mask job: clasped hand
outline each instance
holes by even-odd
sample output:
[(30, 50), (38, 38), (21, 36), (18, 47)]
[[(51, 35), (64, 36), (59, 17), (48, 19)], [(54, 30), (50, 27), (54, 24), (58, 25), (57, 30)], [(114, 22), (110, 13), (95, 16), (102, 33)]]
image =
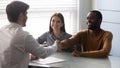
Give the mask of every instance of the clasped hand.
[(60, 41), (58, 40), (55, 41), (55, 42), (58, 48), (57, 47), (57, 52), (61, 52), (62, 50), (62, 46)]

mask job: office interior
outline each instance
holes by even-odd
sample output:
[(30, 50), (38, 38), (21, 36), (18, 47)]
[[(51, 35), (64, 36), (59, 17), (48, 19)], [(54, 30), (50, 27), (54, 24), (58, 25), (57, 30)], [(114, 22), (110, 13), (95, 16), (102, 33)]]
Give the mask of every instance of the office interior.
[[(74, 23), (70, 24), (69, 23), (70, 22), (74, 20), (69, 21), (70, 16), (68, 19), (68, 21), (69, 26), (68, 26), (66, 30), (68, 29), (72, 29), (72, 31), (70, 30), (68, 30), (69, 33), (74, 34), (80, 30), (88, 28), (87, 27), (85, 21), (86, 23), (86, 16), (89, 11), (93, 10), (97, 10), (101, 11), (103, 15), (103, 19), (101, 27), (102, 27), (102, 29), (108, 30), (112, 32), (113, 34), (112, 49), (110, 53), (110, 55), (120, 57), (120, 41), (119, 43), (120, 37), (120, 30), (119, 32), (120, 26), (120, 3), (119, 5), (120, 0), (70, 0), (66, 0), (69, 6), (69, 1), (71, 2), (73, 2), (71, 1), (76, 2), (76, 5), (74, 6), (77, 6), (75, 12), (72, 12), (72, 9), (71, 12), (67, 14), (68, 13), (63, 11), (70, 11), (69, 9), (61, 10), (59, 9), (58, 11), (57, 8), (51, 8), (53, 7), (49, 8), (54, 10), (54, 12), (64, 12), (62, 13), (69, 16), (73, 15), (74, 16), (70, 18), (76, 19), (74, 21)], [(1, 6), (3, 5), (1, 4), (0, 3), (1, 8), (0, 9), (0, 27), (2, 27), (2, 25), (5, 25), (1, 22), (6, 22), (6, 20), (1, 20), (3, 19), (7, 19), (3, 17), (6, 16), (2, 14), (5, 14), (5, 7)], [(43, 26), (47, 26), (49, 25), (49, 21), (50, 17), (53, 13), (52, 10), (47, 9), (49, 11), (47, 11), (49, 15), (49, 17), (45, 20), (48, 20), (48, 24), (46, 25), (41, 25)], [(48, 27), (42, 28), (44, 27), (38, 27), (42, 29), (40, 30), (44, 30), (44, 31), (48, 29)], [(37, 32), (33, 32), (35, 34), (33, 35), (38, 35), (34, 37), (38, 38), (36, 37), (38, 36), (41, 35)], [(41, 12), (45, 12), (40, 10), (41, 9), (35, 9), (38, 13), (39, 11)], [(30, 9), (28, 12), (32, 13), (33, 11)], [(4, 3), (6, 3), (8, 1), (13, 1), (11, 0), (6, 0), (6, 2), (3, 2)], [(72, 7), (73, 11), (75, 9), (73, 5), (73, 9)], [(31, 31), (31, 29), (27, 29), (29, 30), (27, 31)], [(28, 1), (26, 0), (21, 0), (24, 1)], [(71, 25), (75, 25), (76, 26), (71, 26)], [(43, 22), (39, 21), (42, 23), (45, 23)], [(27, 30), (26, 28), (28, 28), (27, 26), (25, 29)], [(43, 16), (44, 18), (44, 15), (40, 15)], [(31, 23), (31, 25), (28, 25), (30, 26), (32, 25), (33, 26)], [(74, 5), (74, 4), (75, 3), (71, 4)], [(31, 20), (27, 21), (30, 22), (30, 21)], [(35, 27), (31, 28), (33, 29)], [(46, 9), (42, 9), (45, 10), (46, 10)], [(65, 19), (67, 18), (66, 16)], [(34, 25), (34, 27), (35, 26), (37, 25)], [(68, 27), (70, 26), (71, 28)], [(65, 0), (61, 0), (63, 1)], [(1, 2), (2, 4), (2, 0)], [(34, 8), (33, 6), (32, 8)], [(38, 6), (37, 8), (39, 8)], [(31, 16), (30, 14), (29, 16)], [(30, 33), (32, 34), (32, 32)], [(77, 24), (74, 24), (75, 23)], [(36, 29), (37, 31), (37, 28)]]

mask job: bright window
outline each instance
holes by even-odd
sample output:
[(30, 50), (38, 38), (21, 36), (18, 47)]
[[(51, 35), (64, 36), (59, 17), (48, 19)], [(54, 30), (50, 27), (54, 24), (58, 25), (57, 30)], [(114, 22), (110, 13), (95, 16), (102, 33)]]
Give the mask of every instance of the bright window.
[[(75, 34), (73, 33), (77, 32), (78, 24), (78, 16), (76, 15), (79, 15), (78, 10), (79, 0), (19, 0), (27, 3), (30, 5), (30, 9), (28, 11), (28, 15), (27, 26), (23, 28), (27, 31), (31, 33), (30, 34), (34, 35), (32, 36), (36, 38), (45, 32), (49, 30), (49, 24), (51, 16), (55, 13), (58, 12), (62, 13), (64, 17), (65, 21), (65, 27), (67, 32), (71, 34)], [(1, 27), (6, 24), (8, 23), (7, 18), (5, 12), (6, 5), (10, 2), (14, 0), (1, 0), (0, 5), (0, 27)]]

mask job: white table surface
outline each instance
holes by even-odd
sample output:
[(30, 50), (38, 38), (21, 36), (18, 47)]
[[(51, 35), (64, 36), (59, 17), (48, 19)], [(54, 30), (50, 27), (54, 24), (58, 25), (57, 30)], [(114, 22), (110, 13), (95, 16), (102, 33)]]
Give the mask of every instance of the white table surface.
[[(58, 58), (63, 59), (66, 61), (51, 64), (48, 64), (49, 66), (57, 68), (57, 67), (60, 68), (120, 68), (120, 57), (110, 56), (107, 58), (94, 58), (80, 57), (75, 57), (70, 54), (72, 53), (66, 53), (62, 52), (60, 53), (56, 53), (52, 55), (50, 55)], [(32, 67), (34, 68), (34, 66)]]

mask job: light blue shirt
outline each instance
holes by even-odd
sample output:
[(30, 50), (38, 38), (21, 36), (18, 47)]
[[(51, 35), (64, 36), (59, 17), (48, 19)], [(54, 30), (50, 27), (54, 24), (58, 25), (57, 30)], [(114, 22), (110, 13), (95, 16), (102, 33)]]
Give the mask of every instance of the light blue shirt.
[(41, 58), (44, 58), (56, 52), (57, 48), (56, 44), (52, 45), (54, 46), (44, 47), (42, 46), (37, 42), (36, 41), (28, 32), (22, 30), (22, 26), (21, 26), (18, 24), (14, 23), (10, 23), (10, 24), (0, 29), (0, 68), (27, 68), (29, 61), (29, 53), (33, 53), (32, 54)]

